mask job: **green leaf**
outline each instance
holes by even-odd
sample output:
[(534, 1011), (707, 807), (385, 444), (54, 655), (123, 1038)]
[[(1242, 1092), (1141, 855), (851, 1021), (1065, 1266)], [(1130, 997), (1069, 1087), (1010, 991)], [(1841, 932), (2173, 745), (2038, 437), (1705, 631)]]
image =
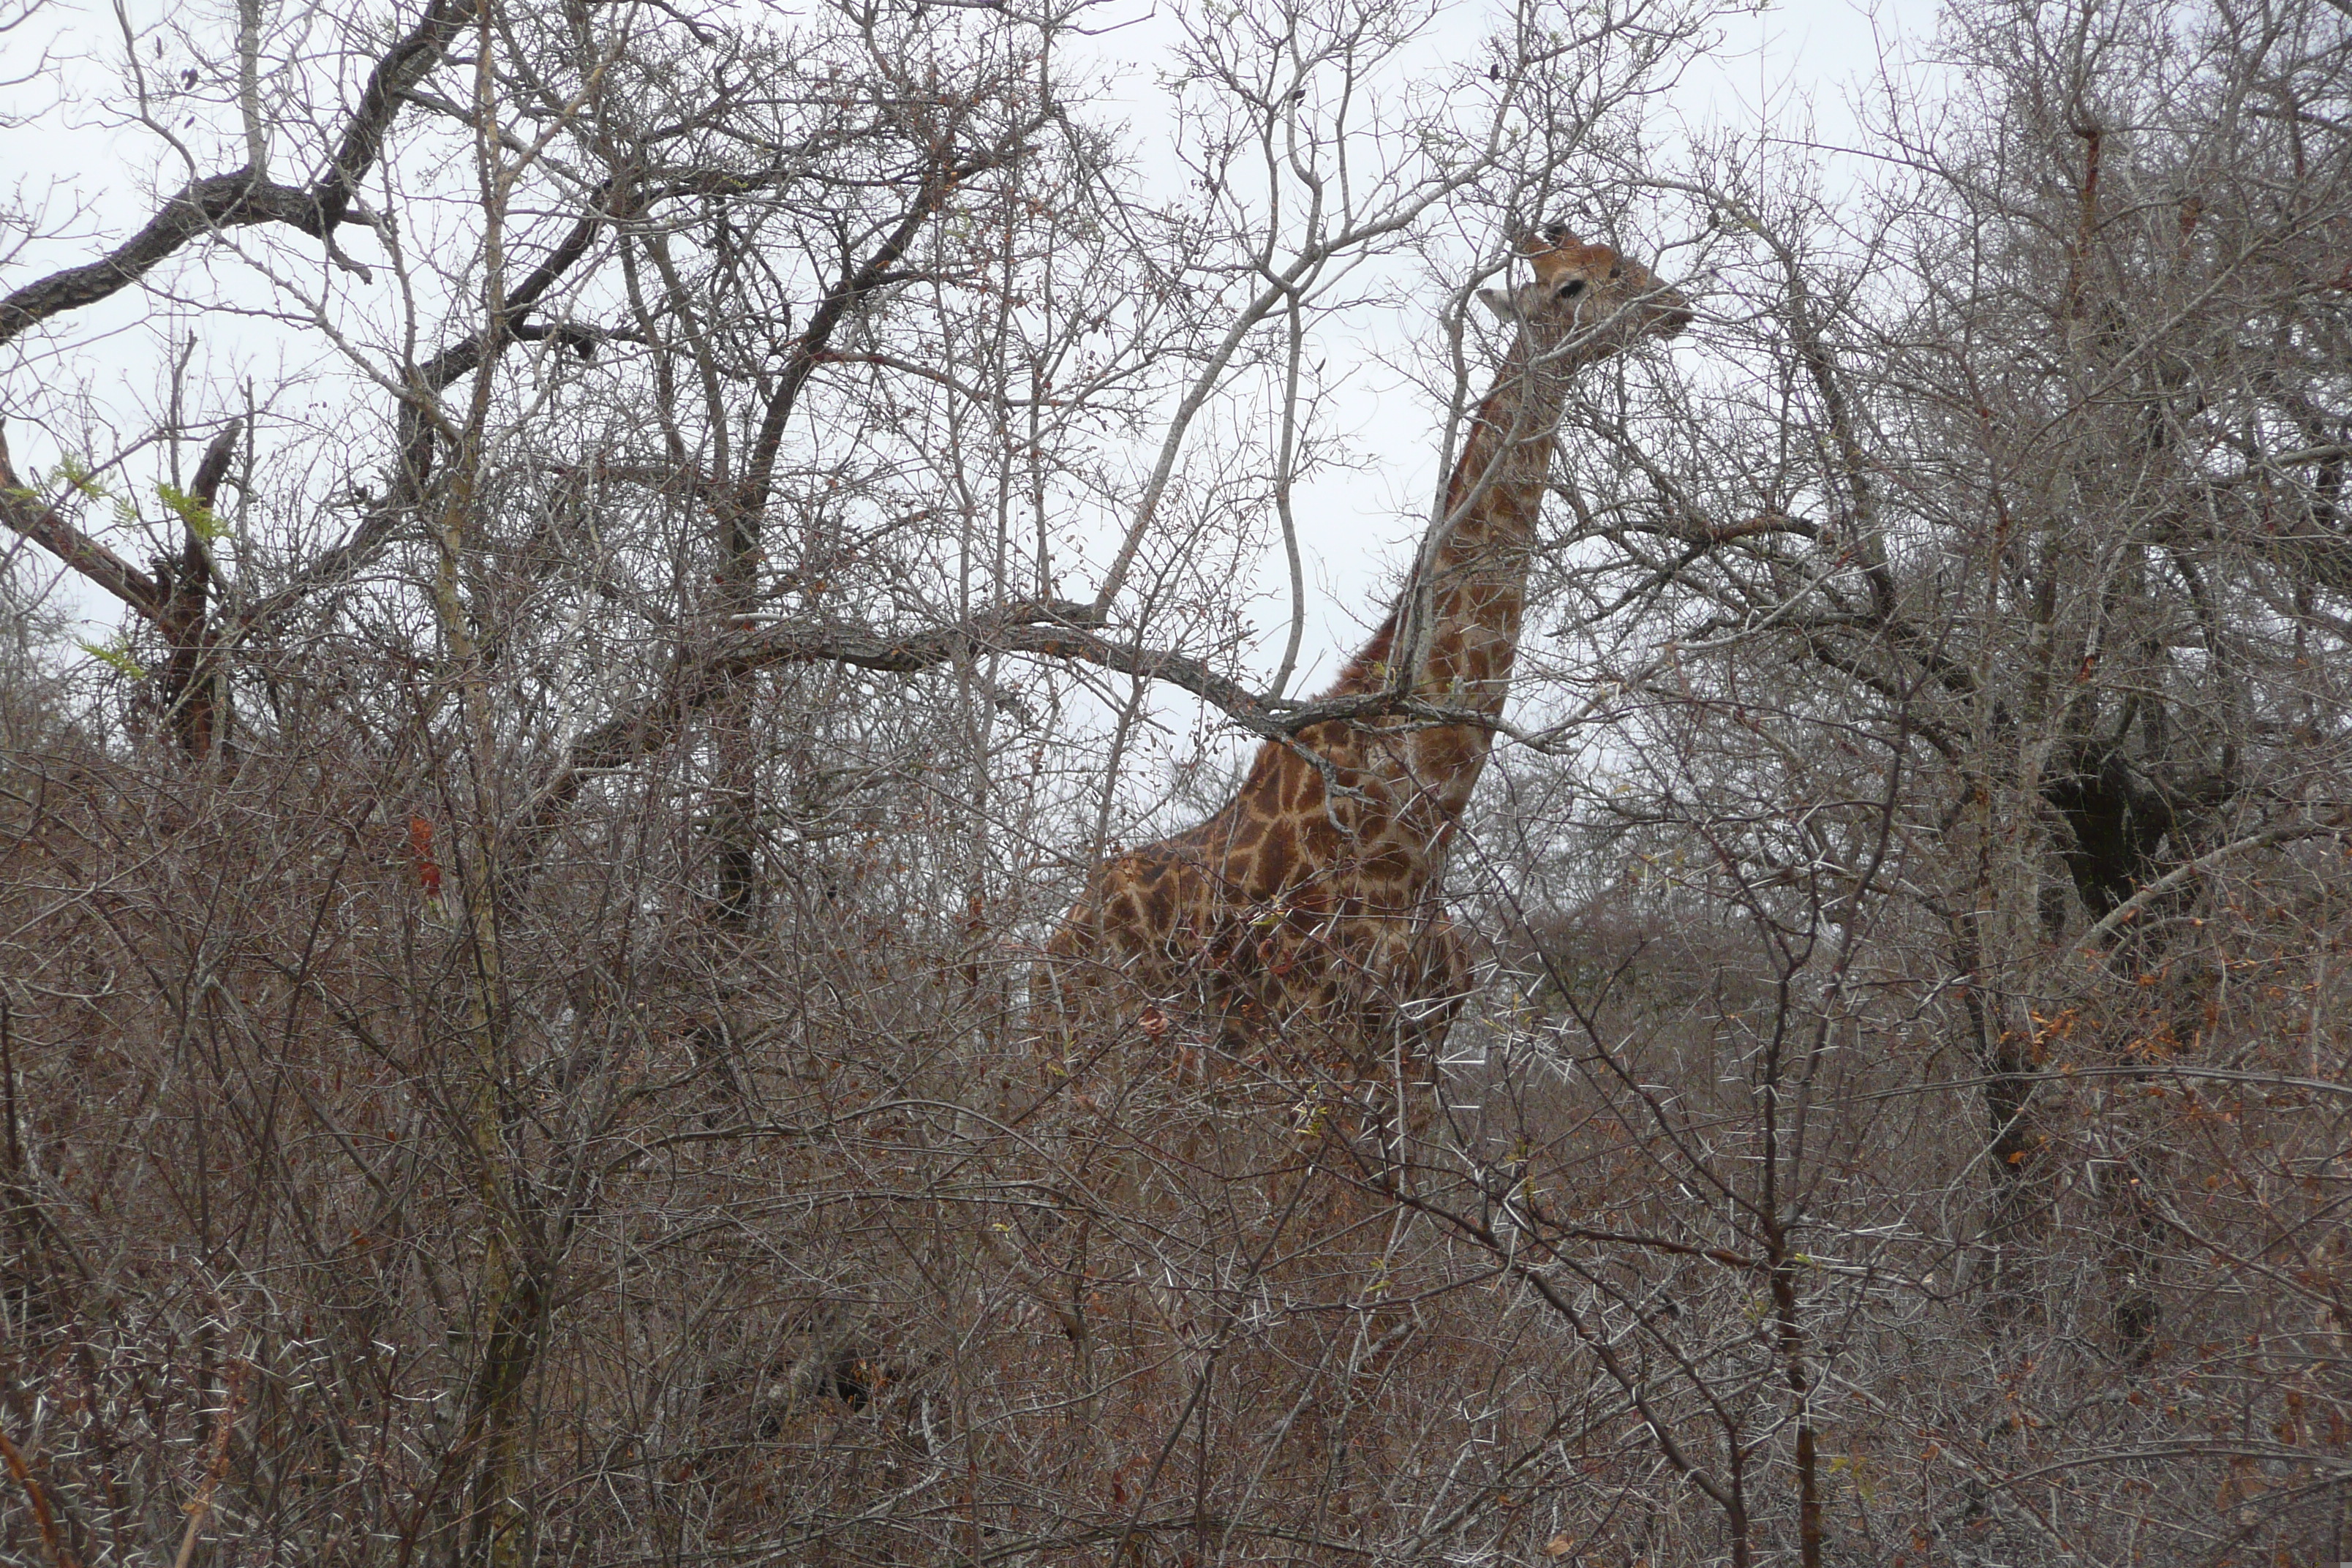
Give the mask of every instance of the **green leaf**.
[(168, 482), (159, 482), (156, 487), (157, 495), (203, 542), (210, 542), (219, 538), (226, 529), (205, 501), (182, 491)]
[(104, 486), (97, 482), (89, 467), (79, 458), (69, 454), (60, 458), (56, 472), (57, 476), (86, 497), (94, 500), (105, 500), (109, 493)]
[(113, 646), (102, 646), (78, 639), (78, 647), (118, 672), (134, 679), (145, 679), (147, 672), (130, 654), (125, 644), (119, 643)]

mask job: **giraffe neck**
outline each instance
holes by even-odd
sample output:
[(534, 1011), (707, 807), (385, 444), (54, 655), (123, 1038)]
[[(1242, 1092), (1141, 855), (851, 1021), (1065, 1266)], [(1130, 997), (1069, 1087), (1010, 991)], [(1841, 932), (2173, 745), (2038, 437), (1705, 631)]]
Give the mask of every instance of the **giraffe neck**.
[(1433, 526), (1396, 605), (1366, 646), (1352, 658), (1330, 694), (1348, 695), (1387, 689), (1397, 684), (1397, 664), (1408, 660), (1412, 673), (1405, 689), (1424, 700), (1496, 715), (1501, 710), (1519, 633), (1532, 546), (1570, 375), (1564, 363), (1535, 363), (1523, 339), (1482, 404), (1447, 484), (1444, 512)]
[[(1533, 542), (1570, 368), (1559, 355), (1538, 363), (1523, 336), (1483, 403), (1447, 484), (1445, 512), (1432, 528), (1398, 604), (1342, 673), (1329, 695), (1366, 694), (1395, 688), (1398, 661), (1409, 659), (1412, 676), (1405, 689), (1421, 700), (1494, 716), (1502, 711), (1520, 631)], [(1370, 729), (1336, 725), (1300, 737), (1304, 742), (1352, 770), (1388, 781), (1396, 812), (1380, 836), (1417, 863), (1420, 877), (1433, 874), (1487, 758), (1492, 732), (1483, 725), (1401, 725), (1382, 739)], [(1268, 746), (1256, 769), (1271, 799), (1321, 795), (1314, 784), (1282, 780), (1311, 766), (1282, 747)]]
[(1534, 541), (1569, 378), (1561, 365), (1531, 365), (1524, 340), (1482, 405), (1447, 485), (1444, 513), (1435, 524), (1398, 605), (1399, 657), (1412, 662), (1411, 690), (1427, 700), (1499, 714), (1516, 651)]
[[(1344, 864), (1349, 896), (1389, 910), (1412, 908), (1441, 874), (1447, 847), (1491, 746), (1486, 725), (1376, 720), (1327, 722), (1262, 746), (1239, 793), (1204, 832), (1225, 845), (1221, 873), (1253, 897), (1272, 899), (1295, 882), (1321, 879)], [(1329, 696), (1391, 690), (1400, 647), (1417, 641), (1412, 695), (1492, 716), (1502, 709), (1519, 632), (1531, 548), (1568, 377), (1564, 364), (1530, 365), (1523, 345), (1507, 363), (1478, 413), (1449, 480), (1446, 510), (1427, 539), (1401, 602), (1345, 669)], [(1400, 638), (1418, 601), (1428, 634)], [(1325, 765), (1348, 785), (1337, 795), (1328, 790)]]

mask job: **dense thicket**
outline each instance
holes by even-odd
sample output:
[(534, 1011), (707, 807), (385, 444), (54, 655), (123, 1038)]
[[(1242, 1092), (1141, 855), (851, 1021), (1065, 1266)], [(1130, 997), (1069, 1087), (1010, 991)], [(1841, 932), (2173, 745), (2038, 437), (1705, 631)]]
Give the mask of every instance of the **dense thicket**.
[[(1125, 47), (1088, 6), (528, 7), (461, 0), (336, 14), (248, 0), (26, 65), (8, 135), (110, 122), (125, 159), (0, 204), (0, 519), (9, 525), (0, 691), (0, 1555), (51, 1564), (483, 1562), (2299, 1563), (2352, 1558), (2352, 1045), (2335, 1016), (2352, 927), (2352, 18), (2322, 0), (1954, 5), (1921, 72), (1889, 71), (1848, 153), (1676, 130), (1666, 90), (1722, 28), (1675, 4), (1492, 10), (1247, 0), (1163, 15), (1167, 118), (1146, 135), (1095, 75)], [(1316, 557), (1368, 552), (1366, 522), (1317, 525), (1369, 387), (1445, 452), (1496, 351), (1464, 307), (1543, 216), (1622, 245), (1702, 303), (1686, 340), (1590, 373), (1573, 394), (1511, 721), (1452, 869), (1484, 965), (1403, 1165), (1306, 1069), (1215, 1073), (1164, 1016), (1048, 1060), (1025, 1016), (1032, 956), (1096, 858), (1220, 800), (1225, 743), (1296, 731)], [(103, 595), (121, 635), (78, 637), (59, 617)], [(1413, 345), (1382, 366), (1361, 345), (1400, 311)]]

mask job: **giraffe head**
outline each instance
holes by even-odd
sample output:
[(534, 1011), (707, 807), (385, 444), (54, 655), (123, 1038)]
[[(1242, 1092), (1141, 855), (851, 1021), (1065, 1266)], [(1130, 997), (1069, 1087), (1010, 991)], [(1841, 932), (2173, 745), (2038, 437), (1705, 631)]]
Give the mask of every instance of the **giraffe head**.
[(1504, 319), (1520, 322), (1535, 352), (1544, 355), (1564, 349), (1573, 360), (1591, 359), (1621, 351), (1645, 337), (1672, 338), (1694, 319), (1691, 303), (1644, 267), (1605, 246), (1583, 244), (1565, 225), (1554, 224), (1520, 240), (1518, 247), (1532, 262), (1536, 280), (1511, 291), (1481, 289), (1479, 299)]

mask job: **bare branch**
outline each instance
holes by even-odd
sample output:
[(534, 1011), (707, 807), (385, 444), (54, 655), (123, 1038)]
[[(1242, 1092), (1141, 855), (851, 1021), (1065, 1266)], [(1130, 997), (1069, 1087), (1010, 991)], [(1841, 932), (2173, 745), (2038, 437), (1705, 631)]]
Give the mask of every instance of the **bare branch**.
[(72, 569), (152, 621), (161, 616), (164, 595), (155, 581), (69, 524), (12, 469), (4, 431), (0, 430), (0, 521), (51, 552)]
[(2089, 929), (2077, 944), (2076, 951), (2086, 958), (2104, 965), (2111, 952), (2100, 945), (2155, 901), (2195, 880), (2224, 861), (2241, 854), (2289, 842), (2346, 831), (2341, 820), (2324, 823), (2294, 823), (2273, 827), (2228, 843), (2179, 866), (2137, 889)]
[(434, 0), (423, 17), (380, 61), (343, 132), (330, 174), (311, 187), (296, 187), (268, 181), (253, 168), (194, 180), (170, 199), (140, 231), (99, 260), (62, 270), (16, 289), (0, 300), (0, 343), (47, 319), (99, 302), (136, 281), (157, 264), (194, 238), (231, 228), (279, 222), (331, 243), (333, 229), (352, 215), (352, 191), (373, 165), (404, 90), (438, 64), (450, 41), (475, 14), (476, 0)]

